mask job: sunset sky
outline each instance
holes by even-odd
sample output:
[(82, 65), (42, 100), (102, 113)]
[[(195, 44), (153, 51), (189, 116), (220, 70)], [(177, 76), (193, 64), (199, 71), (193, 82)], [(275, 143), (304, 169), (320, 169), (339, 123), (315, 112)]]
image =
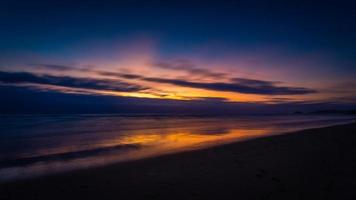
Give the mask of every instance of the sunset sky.
[(2, 1), (0, 5), (0, 89), (6, 89), (7, 100), (12, 101), (20, 96), (24, 99), (28, 96), (10, 92), (20, 89), (27, 92), (79, 94), (86, 96), (110, 96), (199, 101), (229, 102), (263, 104), (309, 104), (322, 103), (355, 104), (356, 100), (356, 33), (356, 11), (352, 1), (323, 1), (311, 4), (306, 1), (218, 1), (211, 3), (200, 1), (189, 2), (133, 1)]

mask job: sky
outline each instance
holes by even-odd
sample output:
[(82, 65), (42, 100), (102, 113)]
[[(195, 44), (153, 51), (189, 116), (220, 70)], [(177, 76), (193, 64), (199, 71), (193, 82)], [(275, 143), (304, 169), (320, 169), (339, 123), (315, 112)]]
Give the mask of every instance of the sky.
[[(130, 102), (128, 106), (148, 104), (166, 106), (166, 105), (186, 103), (193, 107), (204, 104), (216, 107), (227, 104), (242, 107), (270, 105), (274, 106), (285, 105), (356, 105), (356, 48), (356, 4), (352, 1), (167, 1), (134, 0), (128, 1), (6, 1), (0, 1), (0, 89), (4, 95), (3, 101), (12, 104), (11, 108), (2, 108), (10, 112), (31, 103), (35, 97), (37, 104), (55, 103), (59, 105), (69, 98), (80, 98), (80, 102), (95, 101), (108, 109), (117, 102)], [(39, 99), (44, 95), (55, 95), (44, 100)]]

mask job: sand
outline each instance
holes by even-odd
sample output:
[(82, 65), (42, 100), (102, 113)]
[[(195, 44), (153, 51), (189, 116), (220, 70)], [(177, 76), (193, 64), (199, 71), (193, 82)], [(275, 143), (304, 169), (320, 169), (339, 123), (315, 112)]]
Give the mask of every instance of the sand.
[(187, 152), (96, 168), (13, 182), (0, 185), (0, 199), (107, 199), (251, 199), (282, 199), (286, 200), (301, 199), (356, 199), (356, 123), (352, 124), (316, 129), (312, 129), (283, 135), (274, 136), (215, 147), (209, 149)]

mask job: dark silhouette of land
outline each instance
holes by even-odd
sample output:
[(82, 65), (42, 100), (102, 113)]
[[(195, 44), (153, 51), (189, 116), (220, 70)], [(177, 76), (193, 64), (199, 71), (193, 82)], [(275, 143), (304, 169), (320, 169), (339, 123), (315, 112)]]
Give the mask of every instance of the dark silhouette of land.
[(329, 114), (329, 115), (333, 114), (336, 115), (334, 114), (343, 115), (356, 115), (356, 110), (319, 110), (317, 111), (312, 112), (309, 114), (316, 114), (325, 115)]
[(0, 185), (0, 199), (20, 199), (24, 200), (35, 199), (284, 199), (356, 199), (356, 123), (302, 131), (284, 135), (274, 136), (206, 149), (117, 164), (109, 166), (72, 172), (39, 178), (12, 182)]

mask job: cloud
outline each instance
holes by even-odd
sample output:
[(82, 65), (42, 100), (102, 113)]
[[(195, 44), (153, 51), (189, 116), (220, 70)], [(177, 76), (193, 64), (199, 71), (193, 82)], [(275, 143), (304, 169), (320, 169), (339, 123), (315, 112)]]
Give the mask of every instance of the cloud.
[(64, 65), (45, 64), (35, 64), (34, 66), (41, 68), (47, 69), (55, 71), (60, 71), (64, 72), (67, 71), (71, 71), (90, 72), (95, 73), (99, 75), (112, 77), (116, 77), (128, 79), (138, 79), (142, 77), (139, 75), (123, 73), (106, 71), (92, 69), (76, 67)]
[(77, 69), (71, 66), (62, 65), (50, 64), (29, 64), (30, 66), (34, 66), (40, 68), (49, 69), (59, 71), (65, 71), (78, 70), (80, 69)]
[(142, 80), (153, 82), (170, 84), (179, 86), (195, 88), (210, 90), (218, 91), (235, 92), (249, 94), (277, 95), (290, 95), (305, 94), (316, 93), (317, 91), (311, 89), (300, 87), (288, 87), (276, 86), (271, 83), (269, 84), (260, 84), (254, 85), (243, 83), (229, 83), (215, 82), (211, 83), (193, 82), (183, 80), (175, 79), (151, 78), (145, 78)]
[[(96, 70), (87, 69), (88, 72), (94, 72), (100, 75), (125, 79), (132, 79), (158, 83), (169, 84), (184, 87), (196, 88), (201, 89), (217, 91), (230, 92), (234, 92), (248, 94), (273, 95), (291, 95), (310, 94), (318, 92), (312, 89), (301, 87), (295, 87), (279, 86), (280, 82), (276, 81), (269, 81), (253, 79), (241, 78), (233, 78), (229, 80), (232, 82), (210, 82), (212, 83), (190, 81), (179, 79), (171, 79), (152, 77), (148, 77), (136, 74), (123, 73), (117, 72), (111, 72)], [(179, 70), (181, 69), (186, 70), (192, 73), (197, 72), (203, 75), (218, 78), (225, 77), (225, 74), (212, 72), (204, 69), (194, 68), (188, 63), (185, 65), (173, 65), (165, 63), (162, 63), (156, 66), (165, 68), (169, 68)], [(81, 71), (86, 70), (67, 66), (64, 66), (63, 69), (72, 70), (76, 69)], [(52, 65), (41, 65), (49, 67)], [(58, 68), (54, 68), (55, 70)]]
[(184, 71), (189, 73), (192, 75), (197, 75), (205, 77), (214, 78), (225, 78), (226, 76), (226, 74), (225, 73), (213, 72), (207, 69), (199, 68), (195, 67), (193, 64), (188, 61), (182, 60), (177, 60), (179, 61), (169, 63), (167, 62), (161, 62), (155, 63), (154, 62), (153, 67), (157, 67), (163, 69), (173, 70), (178, 71)]
[(93, 71), (100, 75), (106, 76), (117, 77), (127, 79), (141, 79), (142, 77), (142, 76), (134, 74), (120, 73), (113, 72), (97, 71)]
[(210, 101), (198, 100), (187, 101), (163, 99), (154, 99), (144, 98), (89, 94), (63, 93), (59, 91), (41, 91), (26, 87), (0, 84), (0, 94), (6, 94), (0, 97), (0, 114), (8, 113), (27, 114), (57, 114), (92, 113), (142, 114), (173, 115), (193, 115), (208, 116), (246, 114), (261, 114), (292, 113), (296, 111), (306, 112), (327, 109), (342, 109), (346, 110), (355, 108), (355, 103), (351, 104), (323, 103), (314, 103), (292, 102), (271, 104), (247, 102)]
[(192, 100), (199, 101), (201, 101), (213, 103), (224, 103), (230, 101), (226, 98), (222, 97), (194, 97), (196, 98), (192, 98)]
[(14, 84), (19, 83), (23, 83), (42, 84), (60, 86), (67, 87), (88, 89), (103, 90), (108, 90), (120, 92), (136, 92), (141, 91), (147, 89), (147, 88), (141, 86), (120, 81), (92, 79), (90, 78), (77, 78), (66, 76), (62, 76), (42, 75), (26, 72), (8, 72), (0, 71), (0, 82)]
[(272, 81), (258, 80), (254, 79), (238, 78), (234, 78), (230, 81), (240, 84), (247, 85), (253, 87), (267, 87), (274, 86), (276, 84), (281, 83), (277, 81)]

